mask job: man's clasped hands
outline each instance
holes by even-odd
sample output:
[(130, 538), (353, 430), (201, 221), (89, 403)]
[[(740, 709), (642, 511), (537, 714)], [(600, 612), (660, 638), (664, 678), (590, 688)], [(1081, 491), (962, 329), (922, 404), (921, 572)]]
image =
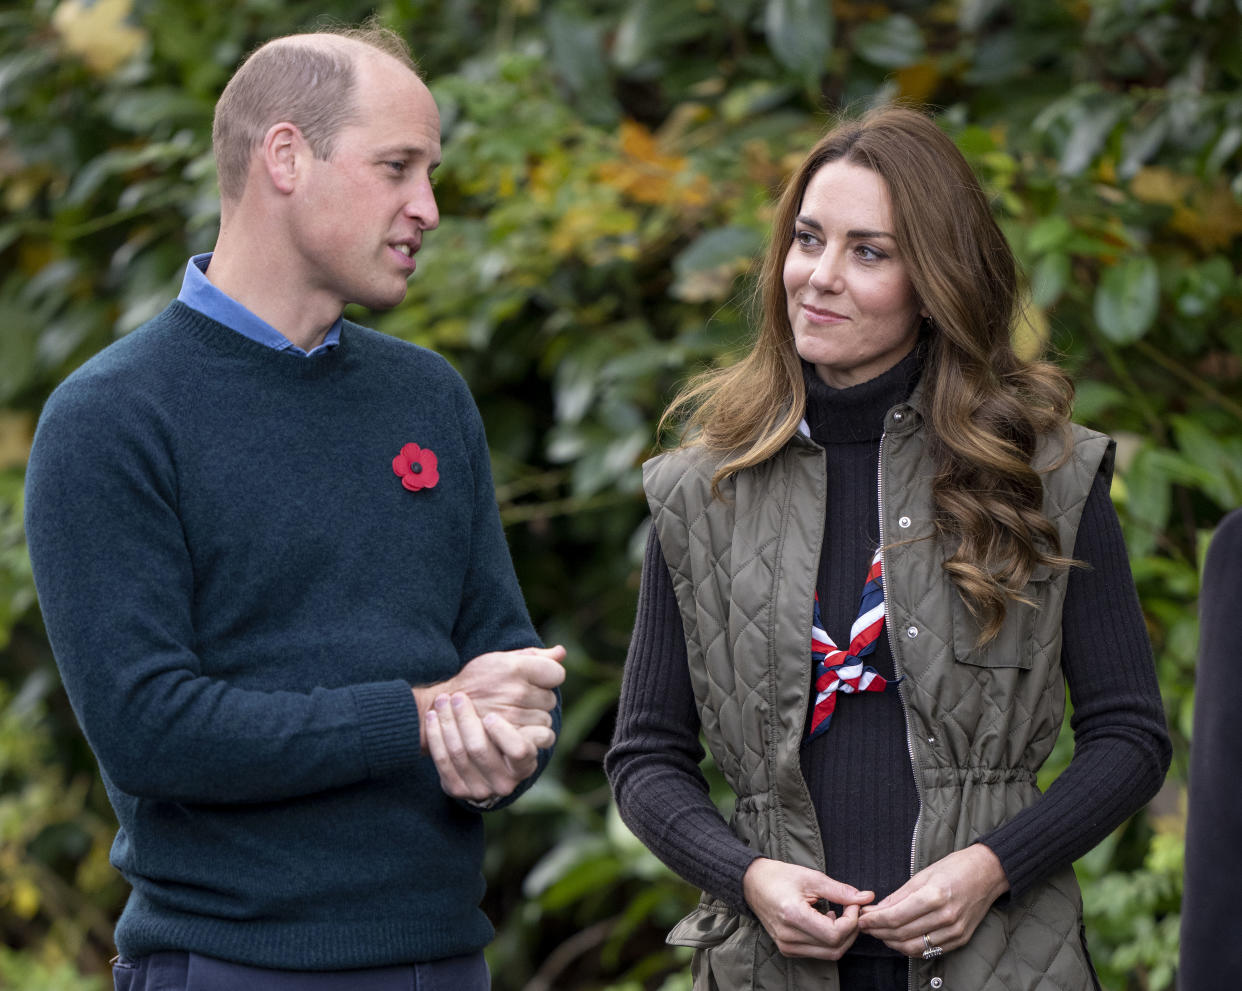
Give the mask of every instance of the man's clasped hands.
[(422, 720), (422, 748), (432, 756), (444, 791), (453, 797), (475, 802), (487, 802), (505, 797), (536, 770), (539, 750), (550, 748), (555, 740), (551, 713), (556, 703), (555, 690), (565, 679), (563, 646), (535, 647), (485, 653), (474, 658), (449, 680), (412, 689)]

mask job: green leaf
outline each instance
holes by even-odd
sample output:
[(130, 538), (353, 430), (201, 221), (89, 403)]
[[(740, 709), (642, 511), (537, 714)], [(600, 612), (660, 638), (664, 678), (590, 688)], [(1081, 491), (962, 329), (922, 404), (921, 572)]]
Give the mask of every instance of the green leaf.
[(1060, 298), (1069, 279), (1070, 271), (1070, 258), (1067, 253), (1058, 251), (1043, 256), (1034, 266), (1031, 273), (1031, 292), (1033, 302), (1038, 306), (1045, 309), (1053, 305)]
[(619, 115), (615, 100), (611, 97), (612, 88), (607, 69), (603, 46), (603, 32), (599, 25), (554, 9), (546, 18), (546, 31), (551, 47), (552, 61), (586, 118), (595, 124), (607, 124), (615, 121)]
[(1171, 483), (1166, 464), (1162, 464), (1153, 448), (1145, 447), (1136, 454), (1124, 476), (1127, 495), (1124, 528), (1127, 548), (1133, 558), (1149, 554), (1155, 549), (1157, 536), (1161, 533), (1168, 518), (1171, 504)]
[(1196, 482), (1224, 511), (1242, 504), (1242, 437), (1235, 435), (1219, 436), (1198, 420), (1183, 416), (1173, 419), (1174, 431), (1178, 445), (1188, 464), (1198, 468)]
[(1030, 229), (1027, 239), (1028, 249), (1036, 255), (1064, 247), (1073, 233), (1073, 228), (1068, 219), (1058, 214), (1040, 218)]
[(131, 91), (112, 100), (111, 117), (117, 127), (142, 135), (172, 133), (181, 127), (188, 127), (197, 133), (209, 132), (212, 110), (211, 104), (171, 87)]
[(851, 40), (854, 51), (872, 64), (885, 68), (903, 68), (920, 60), (926, 54), (925, 42), (919, 26), (908, 15), (894, 14), (882, 20), (864, 23), (853, 33)]
[(1242, 144), (1242, 124), (1234, 123), (1224, 129), (1206, 160), (1204, 168), (1209, 175), (1219, 172), (1234, 153)]
[(1022, 51), (1018, 34), (1011, 30), (1000, 29), (984, 34), (978, 41), (971, 60), (963, 71), (963, 80), (970, 85), (981, 86), (992, 86), (1012, 80), (1021, 72), (1029, 53)]
[(737, 275), (749, 268), (762, 243), (762, 237), (756, 232), (748, 228), (729, 226), (709, 231), (701, 235), (673, 260), (674, 283), (672, 294), (678, 299), (697, 300), (720, 299), (726, 297)]
[(569, 875), (583, 863), (600, 857), (608, 852), (609, 846), (603, 836), (588, 834), (573, 834), (562, 840), (544, 855), (528, 874), (523, 883), (523, 894), (528, 898), (538, 898), (550, 887)]
[(1184, 270), (1179, 281), (1176, 300), (1177, 311), (1182, 315), (1194, 319), (1214, 315), (1233, 287), (1234, 277), (1229, 260), (1217, 254), (1200, 265)]
[(624, 70), (633, 69), (662, 49), (666, 51), (690, 39), (701, 38), (703, 31), (702, 15), (696, 10), (695, 4), (686, 0), (641, 0), (631, 5), (617, 27), (611, 46), (611, 53), (615, 65)]
[(1103, 147), (1106, 140), (1125, 110), (1125, 106), (1121, 101), (1109, 99), (1090, 106), (1083, 104), (1072, 105), (1069, 115), (1071, 130), (1061, 152), (1060, 171), (1066, 175), (1077, 175), (1085, 170)]
[(1122, 137), (1121, 147), (1122, 155), (1118, 171), (1120, 177), (1127, 180), (1133, 178), (1140, 168), (1154, 157), (1170, 132), (1170, 122), (1167, 114), (1161, 113), (1142, 126), (1127, 128)]
[(1101, 332), (1114, 343), (1126, 345), (1142, 338), (1152, 326), (1156, 316), (1159, 298), (1159, 280), (1156, 262), (1148, 256), (1134, 256), (1105, 271), (1094, 296), (1094, 315)]
[(835, 25), (831, 4), (820, 0), (767, 0), (764, 16), (764, 27), (769, 46), (777, 59), (788, 68), (806, 77), (815, 78), (823, 72), (832, 45)]
[(1126, 394), (1115, 386), (1095, 380), (1087, 380), (1078, 384), (1075, 391), (1074, 419), (1087, 423), (1097, 422), (1111, 409), (1124, 407), (1126, 403)]
[(792, 87), (767, 80), (756, 81), (731, 89), (720, 102), (720, 111), (725, 120), (734, 123), (756, 115), (760, 115), (784, 103), (794, 92)]

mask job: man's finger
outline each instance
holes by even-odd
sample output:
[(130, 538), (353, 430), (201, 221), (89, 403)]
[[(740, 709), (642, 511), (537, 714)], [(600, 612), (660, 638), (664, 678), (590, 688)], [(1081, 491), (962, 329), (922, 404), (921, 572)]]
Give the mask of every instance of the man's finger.
[(483, 721), (484, 728), (492, 742), (503, 756), (504, 761), (512, 776), (511, 785), (503, 791), (496, 789), (498, 794), (507, 794), (535, 771), (538, 765), (538, 749), (518, 730), (498, 716), (490, 715)]
[(525, 760), (537, 756), (537, 748), (527, 737), (505, 719), (494, 714), (490, 714), (483, 719), (482, 724), (488, 736), (498, 749), (511, 761)]
[(563, 661), (567, 654), (566, 648), (562, 645), (557, 644), (550, 647), (533, 647), (523, 649), (523, 652), (533, 653), (550, 658), (559, 662)]
[(535, 771), (538, 757), (537, 750), (514, 728), (500, 717), (488, 716), (491, 725), (485, 726), (468, 698), (463, 695), (453, 695), (452, 705), (463, 743), (474, 767), (486, 783), (490, 795), (505, 796), (511, 793), (519, 783)]
[(550, 726), (540, 725), (519, 725), (514, 728), (538, 750), (550, 749), (556, 743), (556, 735)]
[(529, 684), (525, 684), (520, 690), (513, 693), (512, 701), (502, 705), (498, 704), (491, 706), (492, 711), (505, 710), (503, 714), (512, 719), (519, 719), (528, 723), (544, 723), (551, 724), (551, 710), (556, 706), (556, 697), (551, 689), (542, 688)]
[(462, 779), (447, 752), (439, 719), (433, 708), (427, 714), (424, 720), (424, 731), (428, 748), (440, 778), (442, 789), (449, 795), (459, 798), (468, 798), (469, 788)]
[(468, 792), (467, 797), (478, 800), (486, 799), (491, 793), (490, 785), (480, 771), (468, 750), (451, 698), (442, 694), (436, 701), (435, 709), (449, 760), (463, 782)]
[(559, 661), (545, 654), (528, 654), (521, 656), (517, 673), (533, 686), (550, 690), (562, 684), (566, 676), (565, 668)]

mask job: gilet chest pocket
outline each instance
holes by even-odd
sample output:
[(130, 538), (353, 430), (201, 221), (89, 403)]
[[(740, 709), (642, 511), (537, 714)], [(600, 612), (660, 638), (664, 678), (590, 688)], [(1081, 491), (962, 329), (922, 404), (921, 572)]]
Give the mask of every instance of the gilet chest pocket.
[[(1002, 628), (995, 638), (982, 646), (977, 645), (980, 627), (960, 595), (954, 593), (953, 598), (953, 621), (954, 653), (957, 661), (979, 667), (1031, 669), (1040, 646), (1035, 639), (1035, 626), (1038, 612), (1035, 606), (1019, 602), (1010, 602)], [(1026, 596), (1035, 602), (1047, 602), (1047, 583), (1053, 578), (1049, 568), (1040, 566), (1035, 569), (1026, 590)]]

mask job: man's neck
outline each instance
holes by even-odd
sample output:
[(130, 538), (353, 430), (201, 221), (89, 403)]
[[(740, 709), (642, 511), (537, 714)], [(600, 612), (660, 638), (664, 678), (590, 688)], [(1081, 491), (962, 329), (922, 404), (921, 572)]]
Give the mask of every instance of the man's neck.
[(222, 230), (205, 276), (213, 285), (276, 329), (293, 344), (308, 353), (323, 343), (327, 333), (341, 316), (342, 308), (338, 301), (324, 299), (322, 295), (298, 291), (298, 280), (268, 253), (247, 250), (247, 246), (227, 237)]

